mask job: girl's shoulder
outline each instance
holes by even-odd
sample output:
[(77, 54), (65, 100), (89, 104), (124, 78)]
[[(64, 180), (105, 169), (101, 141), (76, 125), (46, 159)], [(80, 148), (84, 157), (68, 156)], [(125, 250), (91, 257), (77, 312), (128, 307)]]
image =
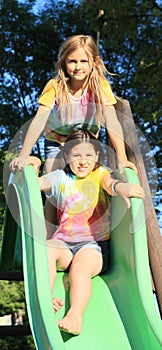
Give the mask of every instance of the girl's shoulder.
[(44, 175), (43, 176), (49, 179), (56, 179), (56, 178), (60, 179), (60, 178), (64, 172), (62, 169), (57, 169), (52, 171), (48, 173), (47, 173)]
[(116, 102), (117, 102), (115, 97), (112, 91), (109, 81), (105, 78), (104, 78), (101, 80), (101, 84), (103, 88), (103, 92), (105, 103), (105, 104), (112, 105), (116, 104)]
[(45, 86), (41, 94), (41, 96), (46, 93), (50, 91), (51, 90), (55, 91), (55, 93), (56, 93), (58, 85), (58, 83), (56, 79), (54, 78), (53, 78), (49, 80)]
[(49, 80), (45, 87), (46, 88), (57, 88), (58, 84), (57, 80), (55, 79), (57, 78), (53, 78)]
[(110, 168), (102, 166), (99, 166), (99, 167), (92, 171), (91, 176), (93, 179), (97, 179), (100, 183), (101, 182), (104, 176), (113, 172), (112, 171)]
[(103, 165), (99, 166), (96, 170), (98, 171), (99, 178), (101, 175), (101, 177), (107, 174), (108, 174), (112, 173), (112, 169), (108, 168), (110, 167), (102, 166)]
[[(109, 82), (107, 78), (105, 77), (106, 78), (102, 78), (104, 77), (100, 78), (100, 87), (99, 89), (102, 95), (103, 101), (105, 105), (113, 105), (117, 103), (116, 99), (113, 93)], [(89, 86), (88, 92), (90, 88), (91, 91), (91, 89)], [(96, 99), (96, 94), (95, 96), (95, 101)]]
[(62, 169), (58, 169), (53, 171), (52, 171), (44, 175), (43, 176), (48, 179), (48, 180), (51, 184), (51, 187), (57, 187), (61, 184), (65, 182), (66, 184), (67, 176), (64, 170)]
[(55, 99), (57, 94), (57, 90), (58, 84), (56, 79), (55, 78), (51, 78), (45, 86), (38, 100), (38, 104), (39, 103), (46, 106), (50, 108), (53, 106), (54, 100)]
[(105, 77), (103, 78), (101, 78), (101, 82), (103, 86), (108, 87), (106, 86), (110, 86), (110, 84), (107, 78)]

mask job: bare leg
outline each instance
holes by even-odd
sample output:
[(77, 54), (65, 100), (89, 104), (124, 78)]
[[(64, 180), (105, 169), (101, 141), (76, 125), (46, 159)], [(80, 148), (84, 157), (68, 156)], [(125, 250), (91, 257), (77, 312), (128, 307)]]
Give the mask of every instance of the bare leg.
[(72, 261), (72, 262), (69, 274), (71, 286), (71, 306), (69, 310), (64, 318), (58, 322), (58, 324), (61, 330), (77, 335), (80, 334), (82, 327), (82, 320), (85, 309), (88, 303), (91, 296), (92, 290), (92, 283), (91, 278), (96, 275), (101, 271), (102, 267), (102, 255), (96, 250), (92, 248), (86, 248), (79, 251), (75, 256)]
[[(56, 269), (59, 268), (59, 270), (66, 270), (69, 265), (72, 259), (72, 254), (69, 249), (65, 246), (63, 242), (59, 241), (52, 240), (48, 240), (47, 242), (48, 260), (49, 267), (50, 285), (50, 289), (52, 294), (56, 278)], [(61, 299), (57, 298), (52, 298), (53, 308), (54, 306), (54, 311), (56, 312), (62, 307), (64, 303)]]
[[(64, 305), (64, 301), (59, 298), (53, 297), (52, 300), (54, 311), (56, 312)], [(63, 278), (63, 282), (65, 290), (65, 291), (69, 290), (69, 276), (67, 275), (66, 274)]]

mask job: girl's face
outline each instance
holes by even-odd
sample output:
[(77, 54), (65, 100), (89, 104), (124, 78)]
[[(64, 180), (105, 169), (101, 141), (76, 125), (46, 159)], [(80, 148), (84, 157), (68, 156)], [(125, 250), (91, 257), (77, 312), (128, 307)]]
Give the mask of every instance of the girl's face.
[(65, 64), (68, 75), (72, 78), (71, 79), (77, 82), (84, 82), (90, 74), (92, 69), (93, 64), (90, 61), (87, 55), (83, 49), (81, 48), (75, 50), (70, 54), (68, 55), (65, 61)]
[(73, 147), (68, 155), (66, 154), (65, 153), (65, 158), (70, 167), (72, 172), (78, 177), (80, 178), (84, 178), (88, 176), (93, 170), (97, 161), (98, 161), (98, 152), (95, 151), (94, 146), (90, 143), (82, 143)]

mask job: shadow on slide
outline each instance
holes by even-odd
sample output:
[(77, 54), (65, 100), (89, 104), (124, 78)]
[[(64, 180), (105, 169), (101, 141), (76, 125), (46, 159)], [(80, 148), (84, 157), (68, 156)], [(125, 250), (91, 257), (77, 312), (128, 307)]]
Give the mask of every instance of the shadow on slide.
[[(111, 270), (106, 274), (92, 278), (93, 290), (91, 299), (85, 311), (82, 333), (78, 336), (74, 336), (61, 332), (57, 325), (57, 320), (63, 316), (68, 305), (69, 296), (68, 275), (62, 272), (58, 273), (54, 294), (65, 300), (65, 306), (55, 315), (53, 311), (49, 283), (48, 265), (45, 235), (45, 227), (41, 195), (39, 189), (37, 178), (32, 166), (29, 166), (11, 176), (8, 188), (8, 205), (6, 205), (0, 268), (4, 270), (19, 270), (23, 269), (26, 299), (30, 325), (37, 350), (44, 350), (101, 350), (162, 350), (162, 325), (153, 296), (149, 268), (143, 201), (135, 198), (131, 199), (131, 209), (127, 210), (122, 199), (116, 197), (112, 198), (111, 251)], [(130, 169), (125, 169), (125, 176), (129, 182), (139, 183), (137, 175)]]

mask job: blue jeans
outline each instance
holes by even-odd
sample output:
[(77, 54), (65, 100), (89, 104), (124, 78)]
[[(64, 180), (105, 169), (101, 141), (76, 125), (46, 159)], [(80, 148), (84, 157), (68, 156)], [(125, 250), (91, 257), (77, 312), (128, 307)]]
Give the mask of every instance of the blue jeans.
[(50, 158), (59, 158), (61, 157), (61, 153), (63, 146), (56, 142), (45, 139), (45, 145), (44, 143), (45, 153), (45, 159)]

